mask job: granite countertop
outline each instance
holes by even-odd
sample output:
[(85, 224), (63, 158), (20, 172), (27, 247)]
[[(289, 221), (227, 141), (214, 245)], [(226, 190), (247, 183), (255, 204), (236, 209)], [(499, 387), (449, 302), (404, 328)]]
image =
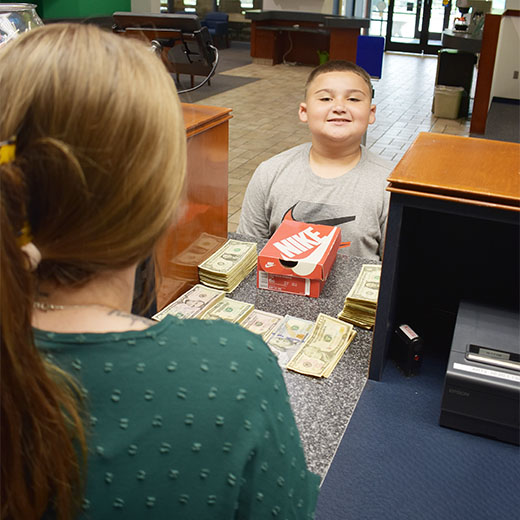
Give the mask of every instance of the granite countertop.
[[(315, 378), (284, 370), (283, 373), (310, 470), (324, 478), (366, 382), (370, 357), (372, 338), (372, 331), (354, 327), (358, 334), (328, 379)], [(232, 299), (253, 303), (257, 309), (283, 315), (287, 314), (314, 321), (320, 312), (335, 317), (341, 311), (346, 296), (361, 270), (362, 264), (379, 262), (339, 253), (319, 298), (315, 298), (257, 289), (256, 284), (256, 268), (230, 295)], [(239, 235), (233, 234), (229, 237), (244, 240), (249, 240)], [(266, 242), (258, 243), (258, 252)]]
[(323, 25), (326, 28), (368, 28), (370, 24), (369, 18), (347, 17), (336, 15), (327, 15), (320, 13), (314, 13), (299, 11), (289, 12), (291, 11), (275, 11), (246, 11), (245, 17), (255, 21), (280, 20), (298, 22), (303, 21), (316, 22)]
[(450, 29), (445, 29), (442, 34), (442, 44), (443, 48), (451, 48), (466, 52), (479, 53), (482, 45), (482, 36), (478, 37), (466, 32), (461, 32)]

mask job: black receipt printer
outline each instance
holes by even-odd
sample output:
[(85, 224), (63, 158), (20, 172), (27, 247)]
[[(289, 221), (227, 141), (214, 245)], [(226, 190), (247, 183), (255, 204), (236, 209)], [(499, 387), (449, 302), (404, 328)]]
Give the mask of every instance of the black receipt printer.
[(443, 426), (519, 445), (520, 441), (520, 318), (518, 310), (505, 309), (468, 301), (460, 301), (453, 339), (445, 378), (439, 423)]

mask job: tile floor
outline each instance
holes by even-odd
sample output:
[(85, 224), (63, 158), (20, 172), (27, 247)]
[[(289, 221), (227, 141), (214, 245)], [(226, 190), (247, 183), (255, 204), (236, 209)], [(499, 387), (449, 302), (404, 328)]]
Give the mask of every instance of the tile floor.
[[(309, 133), (306, 125), (298, 121), (297, 108), (302, 98), (304, 82), (312, 67), (286, 65), (282, 64), (274, 66), (250, 64), (223, 72), (232, 75), (260, 78), (258, 81), (203, 99), (200, 104), (233, 108), (233, 118), (230, 122), (229, 155), (229, 191), (228, 232), (234, 232), (238, 224), (244, 193), (250, 178), (259, 163), (286, 149), (309, 140)], [(437, 63), (437, 57), (389, 53), (384, 56), (382, 79), (374, 81), (376, 111), (376, 122), (369, 127), (366, 145), (373, 151), (396, 164), (411, 144), (419, 132), (426, 131), (468, 136), (470, 121), (465, 119), (453, 120), (436, 118), (431, 112)]]

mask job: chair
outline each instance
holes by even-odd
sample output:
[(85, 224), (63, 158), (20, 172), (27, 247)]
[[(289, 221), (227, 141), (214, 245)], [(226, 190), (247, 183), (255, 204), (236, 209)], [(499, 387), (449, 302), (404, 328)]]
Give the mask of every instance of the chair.
[(211, 12), (206, 14), (204, 18), (201, 22), (201, 25), (207, 27), (210, 33), (215, 44), (223, 39), (225, 43), (225, 48), (229, 47), (228, 26), (229, 17), (227, 13), (221, 12)]
[[(191, 87), (194, 88), (194, 75), (207, 76), (214, 74), (217, 61), (216, 49), (213, 45), (208, 28), (202, 26), (197, 16), (192, 14), (140, 14), (129, 12), (115, 12), (113, 16), (114, 24), (112, 28), (115, 33), (128, 37), (140, 39), (150, 42), (157, 41), (161, 47), (161, 59), (170, 73), (175, 73), (179, 83), (179, 74), (189, 74), (191, 79)], [(208, 77), (207, 82), (211, 84)]]

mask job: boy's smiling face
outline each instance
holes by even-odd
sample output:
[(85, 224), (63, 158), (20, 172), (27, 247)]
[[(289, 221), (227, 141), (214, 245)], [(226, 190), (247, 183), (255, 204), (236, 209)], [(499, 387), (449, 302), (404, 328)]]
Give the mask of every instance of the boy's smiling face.
[(301, 121), (308, 123), (313, 138), (323, 143), (353, 145), (359, 145), (368, 125), (375, 121), (375, 106), (371, 102), (371, 92), (365, 80), (354, 72), (346, 71), (334, 71), (318, 75), (310, 84), (307, 89), (306, 101), (300, 104), (299, 115)]

